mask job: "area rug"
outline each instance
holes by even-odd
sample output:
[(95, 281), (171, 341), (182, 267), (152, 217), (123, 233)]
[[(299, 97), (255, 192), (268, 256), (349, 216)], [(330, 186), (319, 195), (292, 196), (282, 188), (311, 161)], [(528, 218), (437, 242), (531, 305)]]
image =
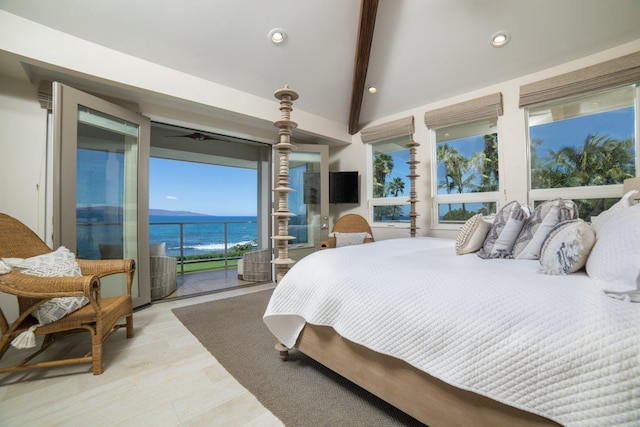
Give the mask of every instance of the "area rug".
[(288, 362), (281, 362), (274, 347), (276, 340), (261, 320), (273, 290), (266, 290), (235, 297), (173, 309), (173, 313), (222, 365), (235, 378), (288, 427), (345, 426), (424, 426), (421, 423), (326, 368), (296, 350), (292, 350)]

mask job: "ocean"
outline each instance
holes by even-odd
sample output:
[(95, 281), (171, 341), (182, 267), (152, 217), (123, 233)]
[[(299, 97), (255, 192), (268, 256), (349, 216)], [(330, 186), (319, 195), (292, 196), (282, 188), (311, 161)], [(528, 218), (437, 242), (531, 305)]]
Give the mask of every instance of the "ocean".
[(158, 216), (150, 215), (149, 234), (149, 244), (165, 243), (167, 256), (180, 256), (180, 226), (182, 222), (182, 232), (185, 256), (203, 254), (215, 252), (223, 253), (225, 245), (225, 222), (226, 226), (227, 246), (230, 250), (233, 245), (244, 244), (255, 244), (257, 237), (256, 216)]
[[(150, 215), (149, 220), (149, 244), (165, 243), (166, 252), (167, 256), (180, 256), (181, 228), (182, 223), (182, 236), (185, 256), (213, 253), (224, 253), (225, 241), (225, 223), (227, 245), (228, 249), (239, 244), (255, 244), (257, 237), (257, 231), (256, 216), (186, 216)], [(109, 211), (104, 208), (79, 210), (77, 233), (77, 243), (78, 257), (85, 259), (101, 259), (100, 247), (107, 245), (116, 246), (122, 252), (122, 217), (121, 210)]]

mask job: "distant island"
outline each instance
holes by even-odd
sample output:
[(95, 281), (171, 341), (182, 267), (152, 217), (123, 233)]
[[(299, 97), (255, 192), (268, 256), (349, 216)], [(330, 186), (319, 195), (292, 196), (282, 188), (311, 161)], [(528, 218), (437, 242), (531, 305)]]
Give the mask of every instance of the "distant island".
[(149, 209), (149, 215), (158, 216), (210, 216), (210, 215), (185, 211), (176, 211), (157, 209)]

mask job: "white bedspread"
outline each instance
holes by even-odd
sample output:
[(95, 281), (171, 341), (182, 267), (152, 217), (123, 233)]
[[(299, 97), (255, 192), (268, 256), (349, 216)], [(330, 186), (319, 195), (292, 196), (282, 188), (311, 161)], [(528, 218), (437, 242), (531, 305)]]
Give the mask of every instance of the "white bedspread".
[(333, 327), (341, 336), (381, 353), (394, 356), (454, 386), (485, 395), (495, 400), (547, 417), (567, 426), (640, 426), (640, 304), (627, 303), (607, 297), (592, 285), (584, 272), (565, 276), (550, 276), (538, 273), (539, 262), (526, 260), (481, 259), (474, 254), (455, 256), (453, 241), (433, 238), (407, 238), (321, 251), (305, 257), (292, 268), (276, 288), (264, 316), (264, 321), (275, 336), (287, 346), (292, 348), (305, 322)]

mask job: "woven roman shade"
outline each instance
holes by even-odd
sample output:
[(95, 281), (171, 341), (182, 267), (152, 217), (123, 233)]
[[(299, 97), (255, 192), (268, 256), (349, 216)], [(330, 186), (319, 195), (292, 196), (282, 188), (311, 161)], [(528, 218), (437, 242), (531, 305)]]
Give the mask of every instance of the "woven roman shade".
[(415, 132), (414, 115), (379, 125), (366, 128), (361, 131), (361, 138), (363, 143), (373, 143), (397, 137), (408, 135), (411, 135)]
[(449, 106), (426, 112), (424, 118), (426, 126), (431, 129), (441, 128), (447, 126), (501, 116), (503, 114), (502, 99), (502, 94), (500, 92)]
[(607, 89), (640, 82), (640, 51), (625, 56), (557, 76), (521, 86), (520, 93), (519, 106), (524, 107), (540, 103), (599, 90)]

